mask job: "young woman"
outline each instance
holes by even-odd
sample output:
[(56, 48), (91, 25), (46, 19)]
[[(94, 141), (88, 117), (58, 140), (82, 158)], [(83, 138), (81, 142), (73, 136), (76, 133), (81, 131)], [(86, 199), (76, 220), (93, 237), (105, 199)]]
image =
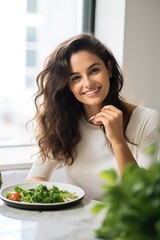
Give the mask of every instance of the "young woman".
[(89, 197), (95, 199), (100, 199), (102, 192), (102, 181), (98, 175), (102, 170), (114, 168), (121, 174), (128, 162), (133, 162), (140, 166), (147, 166), (157, 159), (156, 154), (149, 155), (145, 155), (145, 152), (148, 147), (156, 148), (158, 143), (160, 120), (158, 112), (152, 109), (134, 105), (126, 102), (120, 95), (123, 84), (123, 77), (119, 66), (116, 60), (110, 51), (97, 39), (93, 35), (87, 34), (81, 34), (61, 43), (48, 58), (43, 71), (37, 76), (38, 90), (35, 100), (36, 108), (37, 112), (35, 118), (37, 122), (37, 128), (36, 135), (40, 150), (40, 158), (33, 164), (26, 181), (48, 181), (54, 169), (65, 165), (69, 182), (83, 188)]

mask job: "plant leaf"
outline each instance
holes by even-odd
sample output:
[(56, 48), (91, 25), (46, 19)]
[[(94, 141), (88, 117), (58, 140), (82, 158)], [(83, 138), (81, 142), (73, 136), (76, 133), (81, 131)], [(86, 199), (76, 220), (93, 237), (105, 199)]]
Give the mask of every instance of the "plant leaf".
[(105, 206), (103, 203), (96, 203), (91, 210), (92, 212), (92, 213), (96, 214), (100, 212)]
[(146, 148), (145, 148), (144, 152), (149, 155), (153, 155), (158, 151), (158, 147), (157, 147), (156, 143), (154, 143), (152, 144)]
[(117, 174), (115, 170), (113, 169), (109, 169), (111, 170), (106, 170), (101, 172), (100, 175), (101, 178), (107, 182), (113, 184), (115, 184), (117, 179)]
[(123, 174), (120, 182), (116, 181), (117, 177), (113, 170), (107, 171), (103, 171), (100, 176), (107, 182), (104, 189), (104, 193), (102, 198), (103, 206), (100, 204), (93, 212), (98, 213), (103, 207), (106, 211), (106, 213), (100, 227), (96, 231), (96, 236), (101, 239), (118, 240), (160, 240), (160, 162), (157, 162), (147, 169), (142, 168), (132, 163), (128, 163)]

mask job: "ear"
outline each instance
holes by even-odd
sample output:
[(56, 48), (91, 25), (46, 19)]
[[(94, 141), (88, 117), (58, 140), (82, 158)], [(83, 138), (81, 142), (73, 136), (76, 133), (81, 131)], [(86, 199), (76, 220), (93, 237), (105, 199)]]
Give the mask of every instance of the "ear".
[(108, 61), (108, 69), (107, 67), (109, 78), (113, 77), (112, 76), (112, 61)]

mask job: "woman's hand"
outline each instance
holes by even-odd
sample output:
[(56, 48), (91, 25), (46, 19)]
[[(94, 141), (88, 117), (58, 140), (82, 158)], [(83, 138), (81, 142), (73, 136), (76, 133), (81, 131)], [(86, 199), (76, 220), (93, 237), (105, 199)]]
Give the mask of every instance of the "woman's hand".
[(102, 108), (101, 112), (96, 115), (93, 121), (93, 122), (95, 125), (99, 125), (103, 124), (103, 125), (105, 129), (107, 139), (109, 140), (111, 144), (115, 144), (120, 143), (124, 141), (123, 126), (123, 115), (122, 111), (121, 111), (112, 105), (107, 105)]
[(120, 171), (122, 174), (125, 168), (125, 167), (128, 162), (133, 162), (137, 164), (135, 159), (130, 150), (125, 140), (123, 130), (123, 115), (122, 111), (111, 105), (107, 105), (102, 108), (101, 112), (96, 115), (93, 121), (94, 124), (97, 125), (103, 124), (105, 129), (106, 135), (112, 146), (113, 151)]

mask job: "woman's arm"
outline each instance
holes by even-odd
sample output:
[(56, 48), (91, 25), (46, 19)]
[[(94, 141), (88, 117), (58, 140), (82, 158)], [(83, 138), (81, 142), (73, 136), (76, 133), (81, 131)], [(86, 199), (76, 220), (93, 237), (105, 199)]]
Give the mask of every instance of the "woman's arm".
[(38, 177), (30, 177), (28, 176), (25, 180), (25, 182), (44, 182), (48, 180), (46, 178)]
[(43, 160), (37, 159), (33, 164), (31, 168), (25, 181), (28, 182), (46, 181), (48, 181), (52, 173), (57, 166), (59, 164), (54, 160), (47, 160), (44, 162), (41, 161)]
[(125, 140), (124, 140), (122, 141), (120, 142), (122, 143), (112, 143), (112, 147), (115, 157), (116, 158), (118, 167), (121, 174), (122, 174), (124, 170), (127, 163), (129, 162), (133, 162), (138, 165), (129, 148)]
[(98, 113), (93, 121), (93, 123), (97, 125), (102, 124), (104, 125), (106, 137), (108, 139), (111, 144), (119, 169), (120, 173), (123, 173), (125, 167), (128, 162), (134, 162), (136, 165), (137, 163), (128, 146), (125, 140), (123, 132), (123, 114), (120, 110), (115, 107), (111, 105), (104, 106), (100, 113)]

